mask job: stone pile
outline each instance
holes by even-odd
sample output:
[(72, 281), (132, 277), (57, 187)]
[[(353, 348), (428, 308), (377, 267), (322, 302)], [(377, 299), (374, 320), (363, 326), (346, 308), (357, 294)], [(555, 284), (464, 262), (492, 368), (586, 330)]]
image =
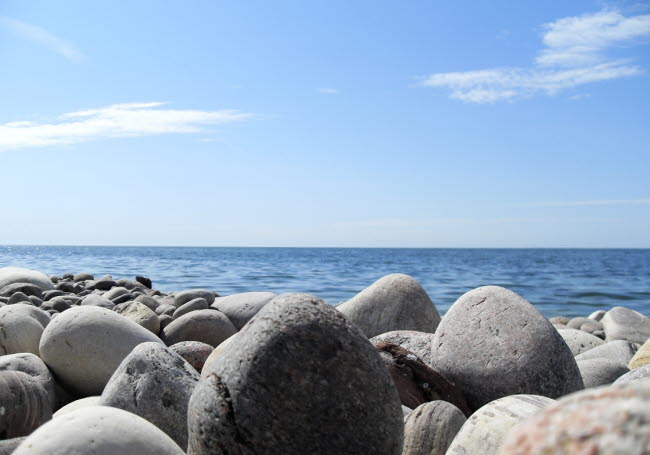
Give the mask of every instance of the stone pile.
[(624, 307), (596, 311), (587, 317), (548, 319), (521, 296), (499, 286), (483, 286), (462, 295), (442, 318), (419, 282), (402, 273), (385, 276), (349, 300), (334, 307), (309, 294), (253, 292), (224, 296), (203, 288), (166, 293), (153, 289), (150, 278), (120, 279), (81, 273), (50, 277), (36, 271), (7, 266), (0, 269), (0, 454), (258, 454), (501, 455), (516, 454), (650, 454), (650, 318)]

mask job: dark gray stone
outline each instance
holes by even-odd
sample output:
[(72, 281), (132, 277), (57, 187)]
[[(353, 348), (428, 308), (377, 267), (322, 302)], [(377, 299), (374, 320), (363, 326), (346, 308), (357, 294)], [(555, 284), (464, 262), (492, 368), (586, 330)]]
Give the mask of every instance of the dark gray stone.
[(336, 306), (350, 321), (358, 326), (368, 338), (391, 331), (406, 330), (434, 333), (440, 321), (440, 317), (434, 304), (419, 283), (410, 276), (402, 274), (391, 274), (380, 279), (351, 299)]
[(63, 296), (59, 296), (51, 299), (45, 302), (41, 305), (41, 309), (46, 311), (52, 309), (58, 312), (62, 312), (67, 310), (71, 308), (70, 304)]
[(174, 306), (179, 307), (188, 302), (197, 298), (204, 298), (210, 306), (215, 300), (217, 294), (211, 291), (204, 289), (194, 289), (192, 290), (187, 290), (179, 293), (175, 295), (174, 300)]
[(178, 318), (164, 328), (161, 332), (161, 339), (169, 346), (182, 341), (200, 341), (215, 347), (227, 338), (237, 332), (234, 326), (223, 313), (212, 309), (194, 311)]
[(496, 286), (485, 286), (469, 291), (458, 299), (448, 311), (439, 326), (433, 339), (433, 368), (461, 389), (471, 409), (475, 410), (492, 401), (505, 396), (519, 394), (532, 394), (555, 398), (582, 389), (583, 385), (578, 368), (570, 350), (558, 332), (545, 317), (523, 298), (510, 290)]
[(7, 303), (9, 305), (11, 305), (19, 303), (25, 303), (30, 305), (34, 305), (31, 301), (28, 296), (21, 292), (16, 292), (12, 294)]
[(161, 330), (162, 330), (172, 322), (174, 321), (173, 317), (168, 314), (164, 314), (160, 316), (158, 316), (160, 322), (160, 326)]
[(42, 306), (43, 301), (39, 298), (35, 296), (28, 296), (29, 299), (32, 305), (38, 307)]
[(577, 362), (585, 388), (594, 387), (610, 384), (623, 375), (630, 371), (626, 365), (602, 358), (596, 358), (594, 359), (590, 359), (578, 361)]
[(254, 316), (258, 313), (260, 309), (277, 295), (271, 292), (246, 292), (227, 296), (216, 298), (212, 306), (226, 315), (233, 323), (238, 330), (239, 330)]
[(139, 276), (135, 276), (135, 279), (136, 281), (144, 286), (149, 289), (152, 289), (152, 283), (151, 279), (145, 277)]
[(52, 417), (52, 411), (50, 397), (39, 381), (27, 374), (19, 371), (0, 371), (0, 409), (4, 412), (0, 412), (0, 434), (5, 438), (11, 438), (29, 435), (34, 430)]
[(172, 315), (175, 320), (182, 316), (196, 310), (201, 310), (208, 309), (209, 306), (206, 300), (202, 298), (198, 298), (190, 301), (182, 305), (176, 309)]
[(431, 355), (432, 351), (432, 342), (435, 335), (431, 333), (412, 331), (401, 330), (399, 331), (393, 331), (378, 335), (370, 339), (371, 343), (375, 344), (380, 343), (388, 343), (395, 344), (413, 353), (427, 365), (431, 367), (433, 363)]
[(432, 401), (418, 406), (408, 417), (405, 422), (404, 433), (404, 447), (402, 455), (444, 455), (458, 432), (466, 421), (466, 417), (460, 410), (450, 403), (445, 401)]
[(62, 296), (66, 294), (62, 291), (58, 290), (51, 290), (43, 293), (43, 301), (47, 301), (55, 297)]
[(12, 283), (0, 289), (0, 296), (5, 297), (10, 297), (17, 292), (21, 292), (28, 296), (34, 296), (39, 298), (43, 298), (43, 293), (42, 289), (38, 286), (34, 284), (28, 283)]
[(133, 301), (135, 298), (134, 294), (128, 293), (127, 294), (123, 294), (111, 300), (117, 305), (124, 303)]
[(92, 283), (90, 283), (85, 287), (88, 289), (109, 290), (116, 286), (116, 282), (108, 275)]
[(338, 455), (345, 454), (401, 455), (403, 436), (403, 414), (398, 395), (376, 351), (364, 335), (339, 312), (316, 297), (305, 294), (285, 294), (274, 298), (238, 334), (235, 342), (228, 345), (201, 379), (191, 398), (188, 412), (189, 454), (258, 453), (262, 446), (265, 453)]
[(157, 343), (144, 343), (139, 345), (124, 359), (107, 384), (101, 396), (100, 405), (111, 406), (131, 412), (144, 418), (162, 430), (176, 442), (184, 450), (187, 446), (187, 413), (189, 399), (199, 379), (199, 373), (180, 356), (164, 346)]
[(116, 298), (122, 295), (129, 294), (129, 292), (126, 288), (122, 287), (113, 287), (113, 288), (101, 295), (105, 298), (115, 302)]

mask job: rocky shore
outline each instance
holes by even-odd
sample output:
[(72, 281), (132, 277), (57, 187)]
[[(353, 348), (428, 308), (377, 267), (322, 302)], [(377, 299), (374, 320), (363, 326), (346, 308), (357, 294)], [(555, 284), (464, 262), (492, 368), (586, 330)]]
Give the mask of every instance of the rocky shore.
[(7, 267), (0, 270), (0, 454), (256, 454), (483, 455), (546, 454), (633, 455), (650, 454), (650, 318), (621, 306), (570, 319), (559, 316), (547, 319), (523, 297), (503, 287), (485, 286), (467, 292), (442, 316), (417, 280), (401, 273), (385, 276), (347, 301), (334, 307), (309, 294), (253, 292), (222, 296), (212, 290), (195, 289), (166, 293), (155, 290), (151, 279), (99, 277), (84, 273), (49, 276), (35, 270)]

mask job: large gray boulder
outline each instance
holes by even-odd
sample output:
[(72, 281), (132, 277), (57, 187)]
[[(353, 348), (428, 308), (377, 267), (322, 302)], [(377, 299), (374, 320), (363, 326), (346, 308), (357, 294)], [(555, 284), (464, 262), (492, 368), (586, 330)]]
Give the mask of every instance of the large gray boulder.
[(254, 316), (258, 313), (261, 308), (274, 298), (276, 294), (269, 292), (245, 292), (216, 298), (212, 306), (226, 315), (233, 323), (238, 330), (239, 330)]
[(47, 392), (42, 386), (39, 380), (22, 371), (0, 371), (0, 434), (5, 438), (13, 438), (27, 435), (52, 417), (52, 410), (50, 398)]
[(101, 396), (100, 405), (116, 407), (140, 416), (152, 423), (162, 430), (185, 450), (187, 446), (187, 412), (189, 399), (200, 377), (197, 371), (193, 368), (180, 356), (159, 343), (142, 343), (134, 348), (132, 352), (124, 359), (107, 384)]
[(650, 440), (650, 382), (641, 381), (631, 384), (600, 387), (589, 389), (560, 399), (557, 403), (542, 410), (514, 429), (508, 434), (501, 451), (501, 455), (573, 455), (577, 454), (628, 455), (647, 455)]
[(190, 401), (188, 416), (189, 454), (253, 453), (261, 447), (265, 453), (281, 453), (286, 455), (359, 453), (401, 455), (403, 436), (403, 414), (398, 395), (374, 348), (363, 334), (334, 308), (315, 297), (305, 294), (284, 294), (273, 299), (238, 334), (234, 343), (229, 343), (207, 372), (205, 368)]
[(40, 356), (57, 377), (61, 381), (73, 392), (82, 396), (100, 395), (104, 387), (121, 362), (139, 343), (154, 342), (162, 343), (160, 339), (146, 329), (110, 310), (94, 306), (81, 306), (65, 311), (52, 320), (44, 332), (40, 344)]
[(636, 346), (625, 340), (618, 340), (606, 343), (588, 350), (580, 354), (575, 357), (576, 361), (586, 360), (599, 358), (603, 358), (626, 365), (628, 364), (637, 351)]
[(462, 427), (451, 444), (447, 453), (455, 455), (496, 455), (506, 436), (511, 429), (549, 405), (554, 404), (555, 400), (540, 396), (522, 394), (524, 395), (514, 395), (498, 399), (482, 407), (474, 413)]
[(605, 314), (601, 321), (604, 327), (607, 342), (620, 339), (629, 341), (635, 343), (644, 344), (650, 337), (650, 319), (638, 312), (624, 307), (614, 307)]
[(213, 309), (205, 309), (191, 312), (182, 316), (165, 326), (161, 333), (161, 337), (168, 346), (184, 341), (199, 341), (215, 347), (229, 337), (237, 332), (237, 330), (230, 320), (222, 313)]
[(466, 421), (464, 414), (452, 404), (445, 401), (432, 401), (421, 405), (409, 413), (405, 421), (404, 434), (404, 447), (402, 455), (445, 455), (447, 449), (458, 432)]
[(18, 353), (8, 355), (0, 356), (0, 371), (18, 371), (27, 374), (40, 383), (43, 388), (47, 393), (50, 400), (51, 409), (54, 410), (58, 407), (58, 402), (56, 394), (56, 383), (51, 373), (43, 361), (36, 355), (29, 353)]
[(54, 285), (48, 276), (38, 271), (17, 267), (5, 267), (0, 269), (0, 289), (1, 289), (10, 284), (17, 283), (28, 283), (36, 285), (44, 291), (54, 289)]
[(507, 289), (496, 286), (485, 286), (469, 291), (458, 299), (447, 312), (436, 332), (433, 342), (432, 356), (434, 369), (459, 387), (463, 392), (471, 409), (475, 410), (492, 401), (508, 395), (531, 394), (555, 398), (583, 388), (578, 368), (570, 350), (558, 332), (544, 316), (522, 297)]
[(127, 454), (150, 455), (183, 455), (184, 451), (162, 431), (144, 419), (131, 413), (115, 408), (103, 406), (91, 406), (78, 409), (51, 420), (26, 438), (12, 455), (68, 455), (85, 454), (110, 455)]
[(344, 314), (351, 322), (358, 326), (367, 337), (371, 338), (377, 335), (396, 330), (410, 330), (423, 332), (434, 333), (440, 322), (440, 317), (436, 308), (427, 294), (418, 282), (410, 276), (402, 274), (391, 274), (380, 279), (362, 291), (351, 299), (336, 306), (337, 310)]
[(589, 333), (576, 329), (568, 329), (559, 329), (558, 331), (570, 349), (574, 356), (581, 354), (606, 343), (603, 340)]
[(590, 388), (613, 383), (617, 379), (630, 371), (626, 365), (602, 358), (582, 360), (577, 362), (585, 388)]
[(427, 365), (431, 367), (433, 365), (432, 358), (432, 342), (435, 335), (431, 333), (403, 330), (389, 332), (375, 336), (370, 339), (371, 343), (375, 344), (380, 343), (388, 343), (397, 345), (413, 353)]
[(46, 314), (39, 309), (30, 305), (22, 304), (16, 304), (14, 305), (8, 305), (0, 308), (0, 355), (20, 353), (26, 353), (39, 354), (39, 343), (44, 330), (43, 322), (46, 317), (49, 321), (49, 316), (40, 316), (38, 312)]

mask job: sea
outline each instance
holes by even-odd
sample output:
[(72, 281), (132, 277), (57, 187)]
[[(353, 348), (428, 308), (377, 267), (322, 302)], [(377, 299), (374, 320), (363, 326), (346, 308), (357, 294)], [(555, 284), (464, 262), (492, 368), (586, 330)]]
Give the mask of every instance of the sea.
[(213, 247), (25, 246), (0, 246), (0, 267), (17, 266), (39, 270), (49, 275), (86, 272), (99, 276), (110, 274), (116, 279), (141, 275), (152, 279), (155, 288), (165, 292), (199, 288), (211, 289), (221, 295), (250, 291), (305, 292), (315, 295), (332, 304), (345, 301), (383, 276), (392, 273), (404, 273), (418, 279), (442, 315), (464, 293), (478, 286), (496, 285), (508, 288), (524, 297), (546, 316), (585, 316), (596, 310), (625, 306), (650, 316), (650, 249), (414, 249), (392, 248), (291, 248)]

